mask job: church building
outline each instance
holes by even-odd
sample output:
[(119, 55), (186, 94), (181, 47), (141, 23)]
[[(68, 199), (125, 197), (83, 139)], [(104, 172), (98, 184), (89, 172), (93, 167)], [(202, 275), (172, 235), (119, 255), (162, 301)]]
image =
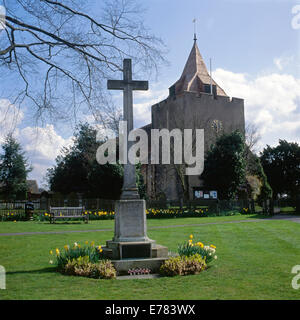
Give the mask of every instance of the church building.
[[(179, 79), (169, 89), (169, 96), (164, 100), (152, 106), (152, 122), (142, 128), (150, 134), (150, 129), (161, 129), (165, 128), (171, 130), (175, 128), (186, 129), (204, 129), (204, 152), (206, 152), (215, 141), (220, 134), (233, 132), (238, 129), (241, 133), (245, 134), (244, 100), (237, 98), (230, 98), (220, 86), (211, 78), (204, 61), (201, 55), (195, 37), (193, 46), (182, 73)], [(157, 199), (178, 200), (184, 198), (192, 200), (201, 188), (202, 182), (200, 176), (187, 176), (179, 165), (173, 165), (149, 164), (142, 166), (142, 172), (146, 186), (147, 194), (150, 199)]]

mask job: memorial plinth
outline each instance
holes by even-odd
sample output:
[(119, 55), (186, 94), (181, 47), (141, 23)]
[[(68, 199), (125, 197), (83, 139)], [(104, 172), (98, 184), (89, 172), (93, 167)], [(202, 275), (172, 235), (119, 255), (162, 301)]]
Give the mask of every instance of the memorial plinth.
[(147, 236), (147, 228), (146, 213), (145, 200), (121, 200), (116, 202), (115, 209), (115, 223), (114, 238), (106, 242), (106, 247), (103, 248), (103, 252), (106, 258), (111, 260), (118, 272), (118, 274), (127, 274), (128, 269), (137, 268), (148, 268), (153, 272), (157, 272), (162, 263), (165, 261), (168, 255), (168, 248), (164, 246), (159, 245)]
[[(135, 168), (134, 164), (126, 163), (124, 166), (124, 180), (122, 189), (121, 200), (115, 202), (115, 221), (114, 238), (108, 241), (103, 249), (103, 253), (105, 257), (111, 260), (119, 274), (126, 274), (130, 268), (148, 268), (153, 272), (157, 272), (160, 266), (168, 258), (168, 251), (167, 247), (157, 245), (155, 241), (148, 238), (147, 233), (146, 208), (145, 200), (139, 199), (138, 189), (136, 185)], [(123, 98), (124, 120), (127, 121), (127, 135), (133, 128), (133, 103), (132, 90), (148, 90), (148, 81), (136, 81), (132, 80), (131, 59), (124, 59), (123, 66), (123, 80), (108, 80), (108, 89), (117, 90), (123, 90)], [(127, 143), (127, 154), (132, 142)]]

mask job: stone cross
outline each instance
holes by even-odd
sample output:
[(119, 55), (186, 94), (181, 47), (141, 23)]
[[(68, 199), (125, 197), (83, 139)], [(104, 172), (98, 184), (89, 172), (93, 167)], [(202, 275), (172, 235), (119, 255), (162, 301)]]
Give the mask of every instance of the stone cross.
[[(132, 66), (131, 59), (123, 59), (123, 80), (107, 80), (107, 88), (110, 90), (123, 90), (123, 115), (124, 121), (127, 121), (127, 136), (132, 129), (133, 131), (133, 90), (148, 90), (148, 81), (138, 81), (132, 80)], [(124, 180), (122, 190), (121, 199), (139, 199), (138, 189), (136, 185), (135, 165), (127, 162), (124, 166)], [(133, 143), (128, 141), (127, 146), (127, 153)]]

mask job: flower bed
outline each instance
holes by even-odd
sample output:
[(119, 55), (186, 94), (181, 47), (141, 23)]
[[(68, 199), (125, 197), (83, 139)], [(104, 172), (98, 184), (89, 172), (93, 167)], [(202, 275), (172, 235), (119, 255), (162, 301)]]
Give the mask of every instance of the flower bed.
[[(237, 210), (231, 210), (223, 211), (219, 213), (212, 212), (208, 207), (204, 207), (202, 208), (185, 208), (151, 209), (151, 208), (146, 210), (147, 219), (173, 218), (196, 217), (203, 217), (224, 216), (229, 216), (245, 214), (249, 214), (251, 213), (248, 208), (242, 208), (241, 213)], [(115, 212), (102, 210), (101, 211), (95, 210), (90, 211), (85, 211), (84, 214), (89, 216), (89, 220), (110, 220), (114, 219)], [(26, 220), (24, 212), (9, 212), (1, 214), (0, 221), (19, 221)], [(33, 215), (33, 221), (50, 221), (50, 214), (47, 212), (43, 213), (39, 212), (35, 212)], [(65, 221), (73, 221), (80, 220), (80, 218), (65, 218)]]
[[(116, 271), (112, 264), (110, 260), (104, 260), (102, 254), (103, 250), (101, 245), (95, 246), (95, 242), (88, 243), (87, 240), (84, 245), (79, 245), (81, 244), (75, 242), (73, 246), (67, 245), (66, 244), (62, 250), (57, 249), (50, 251), (51, 258), (49, 262), (51, 264), (56, 264), (57, 270), (63, 274), (69, 275), (82, 276), (100, 279), (109, 279), (116, 278)], [(55, 261), (51, 260), (53, 256), (55, 251)]]
[(178, 256), (167, 259), (163, 264), (160, 269), (160, 274), (165, 276), (188, 275), (193, 274), (197, 274), (206, 269), (207, 269), (208, 264), (217, 259), (216, 251), (216, 247), (213, 245), (208, 246), (199, 241), (194, 242), (194, 238), (191, 234), (188, 240), (178, 246)]

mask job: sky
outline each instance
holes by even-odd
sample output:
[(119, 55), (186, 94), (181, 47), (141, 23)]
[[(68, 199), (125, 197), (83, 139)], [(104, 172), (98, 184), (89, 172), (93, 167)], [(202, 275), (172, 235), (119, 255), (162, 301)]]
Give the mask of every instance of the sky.
[[(212, 61), (213, 78), (225, 91), (229, 96), (245, 99), (245, 115), (246, 123), (253, 123), (258, 126), (261, 139), (257, 147), (260, 151), (268, 144), (272, 146), (277, 145), (279, 139), (300, 143), (300, 0), (146, 0), (139, 0), (146, 8), (145, 23), (153, 33), (164, 41), (168, 50), (166, 57), (170, 64), (160, 67), (159, 73), (155, 79), (150, 79), (149, 91), (134, 93), (134, 116), (135, 126), (139, 127), (151, 122), (151, 106), (167, 97), (169, 87), (179, 79), (193, 44), (194, 30), (193, 19), (196, 19), (197, 44), (208, 67), (210, 57)], [(63, 127), (47, 123), (43, 126), (38, 126), (30, 120), (26, 106), (21, 110), (12, 106), (7, 115), (7, 100), (0, 89), (0, 142), (14, 123), (15, 135), (22, 145), (33, 168), (28, 178), (36, 179), (41, 187), (47, 168), (52, 167), (62, 147), (72, 143), (72, 131), (67, 124)], [(116, 92), (114, 96), (116, 103), (120, 103), (120, 93)], [(95, 0), (95, 17), (100, 8)], [(135, 78), (142, 80), (139, 75), (135, 74)], [(6, 118), (5, 124), (1, 119)]]

